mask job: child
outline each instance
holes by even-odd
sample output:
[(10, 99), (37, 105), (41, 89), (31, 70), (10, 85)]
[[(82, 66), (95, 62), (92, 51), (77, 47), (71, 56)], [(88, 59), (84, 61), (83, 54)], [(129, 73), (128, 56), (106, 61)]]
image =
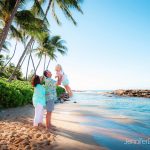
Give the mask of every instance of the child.
[(60, 64), (57, 64), (55, 68), (56, 74), (55, 78), (56, 76), (58, 79), (58, 80), (57, 84), (60, 85), (62, 84), (60, 83), (62, 83), (66, 90), (69, 95), (70, 98), (73, 94), (72, 95), (72, 91), (69, 85), (69, 81), (66, 74), (64, 73), (62, 68)]
[(45, 102), (46, 104), (45, 99), (45, 89), (41, 84), (40, 77), (38, 75), (34, 75), (36, 76), (33, 76), (32, 81), (32, 83), (31, 81), (33, 88), (34, 86), (34, 92), (32, 100), (33, 100), (33, 104), (35, 108), (35, 112), (34, 121), (33, 125), (36, 127), (39, 127), (37, 126), (42, 125), (43, 119), (43, 114), (44, 106), (46, 105)]

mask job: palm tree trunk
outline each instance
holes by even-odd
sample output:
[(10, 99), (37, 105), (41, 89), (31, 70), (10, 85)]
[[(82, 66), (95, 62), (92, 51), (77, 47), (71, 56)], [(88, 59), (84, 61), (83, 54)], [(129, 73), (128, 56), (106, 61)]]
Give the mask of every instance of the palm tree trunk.
[(34, 73), (36, 69), (35, 68), (35, 67), (33, 59), (32, 54), (34, 44), (34, 40), (31, 46), (30, 53), (31, 60), (33, 65), (34, 71)]
[(27, 67), (26, 74), (26, 81), (28, 78), (28, 72), (29, 66), (31, 55), (29, 55)]
[(51, 60), (52, 59), (49, 59), (46, 69), (47, 71)]
[(45, 53), (44, 62), (44, 66), (43, 73), (45, 71), (46, 59), (46, 55)]
[(42, 58), (41, 56), (37, 66), (35, 70), (35, 75), (36, 73), (38, 68), (41, 62)]
[(28, 49), (31, 45), (34, 40), (35, 39), (31, 38), (27, 45), (20, 58), (18, 62), (16, 67), (11, 75), (8, 80), (10, 82), (13, 78), (17, 69), (20, 67), (20, 62), (21, 64), (22, 60), (24, 57)]
[(27, 54), (26, 54), (23, 59), (20, 65), (19, 64), (19, 68), (21, 68), (27, 56)]
[(8, 21), (5, 25), (2, 32), (0, 39), (0, 53), (2, 50), (2, 48), (8, 34), (9, 29), (12, 23), (13, 19), (14, 18), (18, 8), (21, 0), (16, 0), (16, 3), (10, 17)]
[(17, 45), (17, 40), (16, 42), (13, 54), (12, 56), (4, 66), (2, 67), (1, 72), (4, 72), (5, 67), (8, 65), (14, 56), (16, 51)]
[(33, 66), (34, 70), (35, 73), (36, 71), (36, 70), (33, 59), (32, 54), (31, 55), (32, 51), (30, 54)]

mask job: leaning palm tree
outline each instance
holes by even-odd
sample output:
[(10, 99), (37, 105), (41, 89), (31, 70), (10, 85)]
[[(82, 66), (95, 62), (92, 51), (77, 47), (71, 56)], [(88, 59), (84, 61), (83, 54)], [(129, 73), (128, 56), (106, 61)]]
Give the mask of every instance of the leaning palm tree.
[[(27, 0), (1, 0), (0, 3), (0, 21), (3, 21), (4, 25), (3, 24), (3, 29), (0, 35), (0, 53), (2, 48), (2, 47), (7, 37), (10, 27), (11, 26), (13, 21), (16, 16), (17, 11), (18, 13), (18, 8), (20, 8), (24, 5)], [(34, 7), (35, 5), (37, 9), (38, 7), (38, 12), (41, 14), (39, 15), (44, 15), (44, 13), (42, 14), (42, 7), (39, 5), (38, 0), (32, 0), (34, 3)]]
[(12, 23), (14, 17), (21, 2), (24, 2), (24, 0), (10, 0), (12, 1), (6, 0), (2, 0), (0, 3), (0, 19), (4, 21), (4, 27), (2, 32), (0, 36), (0, 52), (1, 52), (2, 47), (5, 41), (8, 34), (9, 29)]
[[(17, 19), (19, 19), (16, 21), (20, 22), (20, 28), (24, 30), (27, 34), (31, 36), (31, 40), (30, 38), (19, 60), (17, 64), (16, 68), (10, 77), (9, 80), (10, 81), (12, 80), (13, 76), (14, 75), (16, 70), (19, 68), (22, 61), (29, 48), (33, 42), (34, 40), (34, 38), (38, 40), (40, 38), (48, 32), (48, 29), (46, 24), (43, 23), (46, 23), (41, 20), (41, 19), (34, 17), (34, 15), (29, 11), (20, 11), (22, 12), (15, 15), (17, 15)], [(22, 16), (27, 16), (23, 18), (22, 17)]]
[(15, 38), (16, 41), (14, 49), (12, 56), (8, 59), (7, 63), (5, 64), (1, 70), (1, 72), (3, 72), (6, 66), (10, 63), (14, 56), (16, 52), (18, 41), (24, 42), (23, 41), (23, 37), (22, 39), (21, 31), (19, 31), (15, 28), (17, 27), (15, 27), (12, 25), (11, 24), (10, 31), (10, 35), (9, 33), (10, 38)]
[[(66, 17), (72, 21), (73, 21), (73, 22), (76, 26), (76, 23), (72, 16), (71, 9), (73, 8), (80, 12), (82, 12), (82, 10), (80, 9), (79, 2), (80, 4), (81, 0), (68, 0), (70, 1), (66, 0), (62, 1), (63, 0), (56, 0), (57, 3), (55, 4), (55, 2), (53, 1), (48, 4), (50, 4), (48, 8), (53, 8), (52, 9), (52, 13), (53, 12), (55, 18), (57, 18), (56, 20), (59, 24), (58, 20), (59, 20), (55, 12), (55, 5), (58, 5), (58, 6), (64, 13)], [(29, 40), (27, 45), (20, 58), (16, 67), (17, 68), (18, 68), (27, 51), (29, 47), (30, 47), (34, 40), (34, 36), (31, 36), (31, 39)], [(47, 15), (49, 9), (47, 9), (46, 13), (45, 14), (45, 15), (42, 20), (45, 22), (46, 22), (46, 19), (45, 19)], [(36, 0), (34, 1), (36, 1), (36, 5), (40, 6), (41, 5), (40, 0)], [(27, 21), (24, 16), (23, 19), (24, 19), (28, 22), (27, 23), (29, 22), (28, 18)], [(37, 9), (33, 9), (34, 15), (36, 10)], [(39, 8), (36, 14), (36, 16), (39, 12)], [(12, 78), (12, 75), (9, 80), (9, 82)], [(17, 15), (14, 16), (18, 16), (16, 18), (19, 16)], [(41, 0), (41, 1), (45, 1), (43, 0)], [(40, 14), (42, 12), (41, 10)], [(30, 28), (33, 29), (35, 28)]]
[[(3, 44), (1, 51), (8, 52), (9, 50), (8, 46), (11, 44), (7, 41), (6, 40)], [(0, 30), (0, 36), (2, 32), (2, 31), (1, 27)]]

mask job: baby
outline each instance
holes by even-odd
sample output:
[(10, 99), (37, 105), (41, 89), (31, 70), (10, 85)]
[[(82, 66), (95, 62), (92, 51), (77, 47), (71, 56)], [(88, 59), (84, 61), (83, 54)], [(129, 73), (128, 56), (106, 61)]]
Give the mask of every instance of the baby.
[(62, 84), (60, 83), (62, 83), (66, 90), (69, 95), (69, 97), (72, 97), (73, 93), (72, 95), (72, 91), (69, 85), (69, 81), (66, 74), (64, 73), (61, 65), (59, 64), (57, 64), (55, 68), (56, 74), (56, 76), (54, 77), (58, 78), (58, 80), (57, 84), (60, 85)]

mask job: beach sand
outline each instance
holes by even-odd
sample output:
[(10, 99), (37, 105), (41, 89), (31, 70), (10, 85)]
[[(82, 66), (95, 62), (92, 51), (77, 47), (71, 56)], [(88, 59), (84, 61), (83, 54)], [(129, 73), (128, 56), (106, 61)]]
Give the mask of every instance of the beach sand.
[(0, 149), (34, 149), (49, 150), (47, 149), (56, 150), (101, 150), (105, 148), (101, 147), (95, 143), (91, 136), (91, 132), (89, 128), (81, 125), (82, 122), (86, 122), (87, 121), (82, 118), (84, 118), (81, 113), (76, 111), (76, 109), (80, 107), (78, 106), (80, 105), (71, 103), (73, 104), (63, 103), (65, 104), (60, 104), (56, 105), (55, 110), (52, 117), (52, 123), (57, 127), (57, 131), (56, 131), (52, 133), (47, 131), (42, 127), (38, 129), (33, 128), (32, 124), (33, 120), (34, 113), (34, 109), (32, 105), (29, 105), (22, 107), (7, 109), (0, 112)]
[(37, 129), (33, 127), (33, 123), (34, 109), (32, 105), (28, 105), (23, 107), (13, 108), (7, 109), (0, 112), (0, 150), (28, 150), (33, 149), (31, 150), (44, 149), (50, 149), (51, 143), (55, 141), (56, 134), (46, 131), (44, 127), (41, 127)]

